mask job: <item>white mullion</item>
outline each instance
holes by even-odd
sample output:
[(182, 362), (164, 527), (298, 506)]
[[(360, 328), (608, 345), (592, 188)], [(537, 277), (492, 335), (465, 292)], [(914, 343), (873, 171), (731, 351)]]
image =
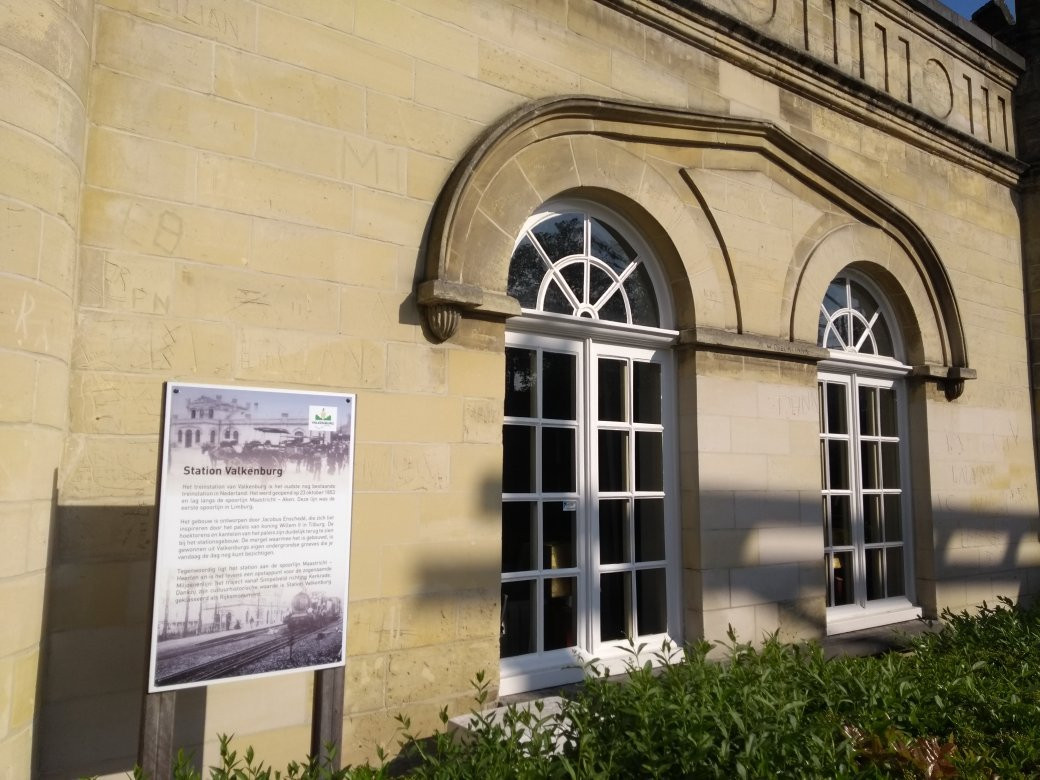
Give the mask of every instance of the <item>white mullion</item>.
[(625, 395), (625, 419), (628, 436), (628, 460), (626, 494), (628, 508), (626, 530), (628, 541), (628, 560), (626, 564), (629, 573), (628, 592), (630, 607), (628, 618), (629, 636), (638, 636), (635, 565), (635, 541), (636, 435), (634, 420), (634, 362), (631, 357), (625, 356), (625, 381), (623, 387)]
[(591, 303), (590, 298), (590, 287), (591, 267), (590, 263), (591, 251), (591, 220), (586, 213), (583, 220), (583, 247), (584, 251), (583, 266), (584, 273), (583, 286), (583, 304), (587, 305)]
[[(598, 577), (599, 557), (599, 520), (598, 449), (595, 444), (598, 431), (598, 356), (591, 338), (585, 338), (580, 358), (581, 390), (578, 413), (580, 442), (577, 448), (582, 454), (582, 466), (579, 470), (577, 487), (583, 508), (578, 520), (576, 547), (580, 572), (576, 586), (579, 590), (576, 602), (578, 617), (577, 636), (585, 636), (580, 646), (591, 649), (597, 645), (599, 633), (600, 595), (593, 578)], [(587, 235), (591, 229), (586, 225)]]
[(545, 609), (544, 598), (543, 535), (544, 521), (543, 514), (542, 457), (544, 413), (544, 349), (540, 346), (536, 351), (536, 409), (537, 421), (534, 465), (535, 473), (534, 477), (535, 485), (534, 497), (536, 512), (535, 551), (535, 570), (534, 584), (536, 589), (535, 598), (535, 654), (544, 653), (544, 631)]
[(848, 388), (849, 400), (847, 407), (848, 415), (847, 428), (849, 432), (850, 468), (851, 472), (850, 479), (852, 523), (854, 602), (862, 607), (866, 605), (866, 570), (864, 514), (863, 505), (862, 462), (859, 444), (862, 440), (860, 428), (859, 382), (857, 376), (849, 376)]

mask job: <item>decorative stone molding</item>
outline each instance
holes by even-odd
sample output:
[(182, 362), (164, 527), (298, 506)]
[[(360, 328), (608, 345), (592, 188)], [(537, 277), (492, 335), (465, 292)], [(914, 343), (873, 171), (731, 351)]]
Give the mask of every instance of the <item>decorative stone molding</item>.
[(761, 356), (803, 363), (816, 363), (829, 357), (829, 352), (809, 342), (801, 341), (791, 341), (752, 334), (738, 333), (712, 328), (699, 327), (681, 331), (679, 343), (684, 346), (692, 346), (702, 350)]
[(456, 332), (461, 319), (461, 315), (458, 307), (452, 304), (436, 303), (423, 306), (423, 310), (427, 326), (438, 341), (442, 342), (450, 339)]
[[(921, 345), (913, 362), (968, 367), (967, 345), (952, 284), (933, 245), (913, 220), (883, 197), (769, 121), (699, 113), (589, 97), (564, 97), (537, 101), (519, 109), (490, 128), (453, 171), (434, 208), (424, 247), (426, 278), (416, 293), (421, 306), (451, 305), (462, 316), (504, 319), (521, 313), (518, 303), (507, 294), (508, 269), (513, 243), (527, 217), (548, 200), (559, 195), (585, 195), (622, 210), (650, 234), (669, 281), (678, 329), (707, 328), (744, 338), (738, 289), (721, 231), (691, 182), (693, 167), (654, 168), (651, 158), (689, 159), (705, 169), (716, 163), (730, 170), (754, 171), (783, 180), (786, 188), (829, 204), (831, 215), (793, 256), (784, 295), (790, 329), (772, 335), (777, 344), (809, 343), (815, 338), (817, 307), (828, 282), (840, 268), (830, 264), (873, 263), (906, 292)], [(855, 253), (833, 252), (850, 241)]]
[(974, 369), (959, 367), (951, 367), (926, 364), (914, 366), (911, 372), (911, 377), (924, 381), (934, 381), (944, 393), (948, 401), (954, 401), (963, 394), (966, 380), (972, 380), (977, 378), (977, 373)]

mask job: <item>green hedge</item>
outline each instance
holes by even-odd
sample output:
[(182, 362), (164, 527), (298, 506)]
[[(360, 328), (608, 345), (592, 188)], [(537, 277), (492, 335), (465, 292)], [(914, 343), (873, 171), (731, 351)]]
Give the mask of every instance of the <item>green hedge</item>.
[[(787, 645), (773, 638), (757, 649), (731, 638), (727, 662), (708, 662), (709, 643), (694, 644), (676, 655), (668, 646), (658, 650), (655, 670), (645, 647), (635, 648), (627, 682), (617, 685), (591, 667), (586, 682), (557, 716), (511, 708), (502, 722), (480, 717), (472, 738), (462, 741), (445, 732), (423, 741), (410, 735), (408, 721), (402, 718), (402, 755), (410, 768), (402, 771), (400, 762), (332, 771), (310, 763), (275, 773), (232, 754), (225, 740), (224, 767), (211, 769), (211, 778), (383, 778), (402, 772), (415, 778), (549, 778), (940, 777), (1040, 777), (1040, 610), (1019, 608), (1006, 601), (994, 607), (983, 605), (977, 613), (943, 614), (943, 631), (914, 638), (911, 651), (877, 657), (825, 660), (819, 645)], [(477, 711), (487, 703), (487, 687), (481, 676), (477, 682)], [(177, 777), (194, 777), (185, 760)]]

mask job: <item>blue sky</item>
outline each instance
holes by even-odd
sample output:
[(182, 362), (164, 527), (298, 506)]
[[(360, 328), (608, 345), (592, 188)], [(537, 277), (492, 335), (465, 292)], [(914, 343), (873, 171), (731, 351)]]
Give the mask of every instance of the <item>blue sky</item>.
[[(943, 3), (966, 18), (970, 18), (971, 14), (980, 7), (985, 4), (985, 0), (942, 0)], [(1015, 8), (1015, 4), (1014, 0), (1009, 0), (1008, 5), (1014, 13)]]

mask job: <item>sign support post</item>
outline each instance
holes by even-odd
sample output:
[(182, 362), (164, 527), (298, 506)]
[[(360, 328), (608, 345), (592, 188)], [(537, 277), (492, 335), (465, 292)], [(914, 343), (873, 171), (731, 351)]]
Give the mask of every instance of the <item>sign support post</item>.
[(317, 670), (314, 674), (314, 685), (311, 742), (311, 755), (317, 759), (320, 767), (328, 763), (331, 770), (341, 769), (344, 687), (344, 667), (338, 667)]
[(146, 777), (156, 780), (162, 780), (171, 776), (173, 761), (173, 743), (176, 701), (177, 696), (176, 691), (157, 693), (146, 693), (144, 697), (138, 754), (138, 762)]

